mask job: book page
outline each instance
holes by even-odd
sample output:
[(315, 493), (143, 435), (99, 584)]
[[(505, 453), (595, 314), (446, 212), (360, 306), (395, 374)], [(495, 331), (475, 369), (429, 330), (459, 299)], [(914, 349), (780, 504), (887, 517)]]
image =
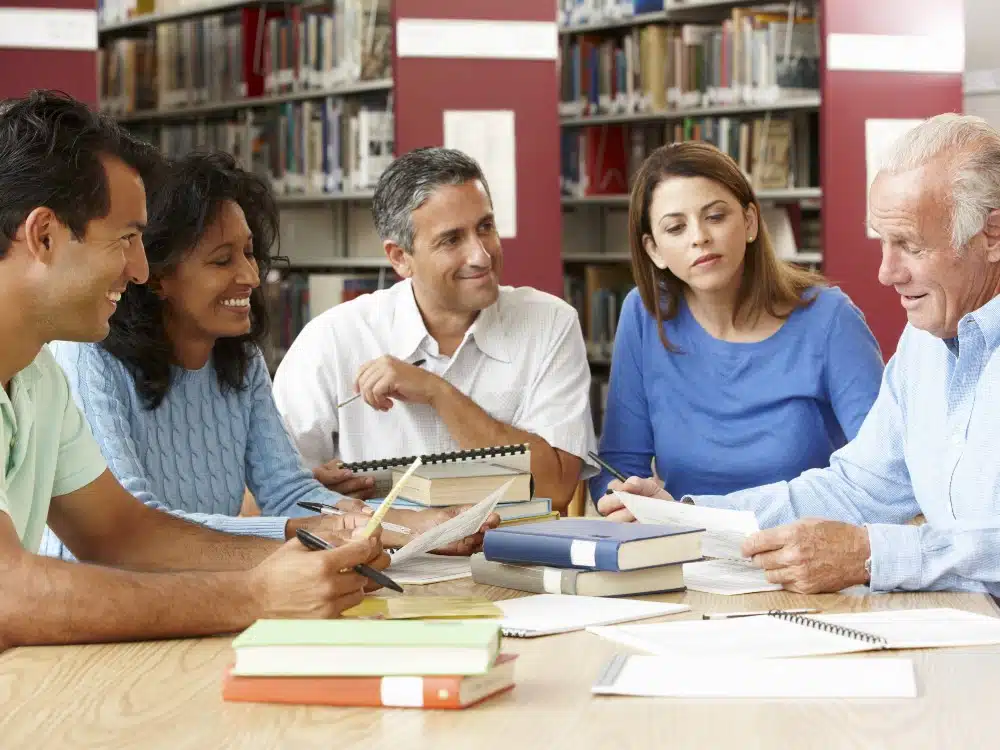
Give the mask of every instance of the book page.
[(472, 577), (470, 557), (438, 555), (424, 553), (407, 558), (399, 563), (394, 560), (389, 573), (392, 579), (401, 585), (421, 585)]
[(506, 475), (513, 476), (523, 472), (493, 463), (468, 461), (450, 463), (434, 464), (421, 466), (415, 474), (424, 479), (481, 477), (502, 476)]
[(734, 595), (776, 590), (782, 590), (782, 585), (768, 582), (765, 571), (756, 567), (748, 560), (714, 559), (684, 564), (683, 571), (685, 585), (690, 590), (721, 595)]
[(630, 655), (614, 657), (625, 664), (613, 662), (591, 690), (594, 694), (669, 697), (714, 698), (916, 698), (917, 694), (913, 665), (909, 659), (866, 659), (860, 658), (820, 659), (814, 658), (765, 660), (734, 658)]
[(850, 637), (828, 632), (765, 615), (721, 620), (703, 620), (587, 628), (592, 632), (609, 640), (660, 656), (679, 657), (683, 656), (767, 658), (815, 656), (875, 650), (877, 646)]
[(700, 507), (681, 503), (618, 492), (616, 494), (640, 523), (682, 525), (705, 529), (702, 539), (702, 554), (707, 557), (717, 558), (742, 559), (741, 546), (746, 537), (760, 530), (753, 512)]
[(607, 624), (667, 615), (688, 611), (690, 607), (686, 605), (601, 597), (567, 596), (556, 594), (540, 594), (496, 602), (504, 612), (502, 627), (505, 634), (519, 636), (543, 635), (580, 630), (593, 625)]
[(473, 507), (441, 524), (431, 528), (408, 543), (393, 554), (389, 572), (391, 576), (395, 566), (414, 556), (448, 545), (476, 533), (515, 480), (510, 480)]

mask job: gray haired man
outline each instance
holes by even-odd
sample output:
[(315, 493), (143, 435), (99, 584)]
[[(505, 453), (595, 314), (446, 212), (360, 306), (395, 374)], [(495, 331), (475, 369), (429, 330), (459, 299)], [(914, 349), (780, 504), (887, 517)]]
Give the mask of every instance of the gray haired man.
[[(334, 490), (363, 497), (371, 494), (370, 479), (353, 476), (340, 463), (528, 442), (537, 496), (551, 498), (554, 510), (567, 508), (580, 477), (583, 459), (595, 444), (589, 406), (590, 373), (576, 309), (556, 297), (528, 287), (500, 287), (503, 255), (487, 181), (476, 161), (456, 150), (426, 147), (394, 160), (378, 182), (373, 203), (374, 220), (386, 254), (403, 283), (334, 307), (307, 325), (284, 358), (275, 379), (275, 398), (293, 439), (318, 478)], [(338, 409), (338, 405), (357, 392), (364, 398)]]
[[(895, 290), (909, 318), (896, 353), (887, 366), (879, 396), (856, 438), (832, 456), (830, 468), (808, 471), (796, 479), (722, 496), (693, 496), (694, 504), (754, 511), (764, 530), (749, 539), (742, 550), (775, 581), (796, 592), (817, 593), (868, 582), (874, 591), (942, 589), (1000, 593), (1000, 465), (995, 456), (1000, 437), (1000, 234), (1000, 133), (979, 118), (945, 114), (924, 122), (897, 141), (874, 181), (870, 194), (870, 224), (882, 239), (879, 281)], [(625, 490), (672, 500), (653, 480), (630, 478)], [(613, 498), (602, 501), (601, 511), (615, 520), (630, 520)], [(905, 522), (922, 513), (927, 523), (916, 527)]]

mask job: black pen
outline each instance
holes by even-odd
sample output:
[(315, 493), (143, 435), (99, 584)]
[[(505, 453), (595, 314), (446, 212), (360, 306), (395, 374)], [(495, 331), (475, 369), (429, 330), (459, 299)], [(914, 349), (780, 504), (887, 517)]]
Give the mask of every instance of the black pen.
[[(361, 397), (361, 393), (358, 393), (336, 405), (338, 409), (343, 407), (351, 403), (357, 399)], [(408, 364), (411, 364), (412, 366), (419, 367), (426, 363), (426, 359), (420, 359)]]
[[(403, 592), (402, 587), (383, 573), (365, 564), (358, 564), (353, 567), (354, 571), (385, 587), (401, 593)], [(297, 537), (304, 546), (312, 550), (331, 550), (337, 548), (319, 537), (304, 529), (300, 528), (296, 532)]]
[[(606, 470), (616, 479), (624, 483), (629, 479), (616, 469), (602, 459), (594, 452), (591, 451), (587, 453), (589, 457)], [(612, 494), (613, 490), (608, 489), (605, 494)]]

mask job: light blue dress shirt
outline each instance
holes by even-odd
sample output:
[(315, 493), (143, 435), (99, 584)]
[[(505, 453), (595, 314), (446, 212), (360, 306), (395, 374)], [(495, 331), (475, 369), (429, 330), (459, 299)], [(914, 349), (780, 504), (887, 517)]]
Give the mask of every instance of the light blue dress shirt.
[[(762, 527), (772, 527), (806, 517), (822, 517), (868, 527), (872, 554), (871, 590), (961, 590), (1000, 594), (1000, 354), (1000, 297), (960, 320), (957, 337), (945, 341), (907, 325), (896, 353), (887, 366), (877, 400), (855, 439), (831, 456), (830, 468), (809, 470), (795, 479), (724, 495), (693, 496), (697, 505), (754, 510)], [(920, 512), (927, 518), (924, 526), (903, 525)]]

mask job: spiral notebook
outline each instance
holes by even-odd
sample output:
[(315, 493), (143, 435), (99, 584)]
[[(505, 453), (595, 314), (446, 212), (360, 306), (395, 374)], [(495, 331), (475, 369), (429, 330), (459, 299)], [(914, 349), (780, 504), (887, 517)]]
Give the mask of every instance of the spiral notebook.
[[(422, 466), (441, 466), (443, 472), (447, 466), (457, 467), (456, 474), (468, 475), (469, 465), (484, 464), (484, 472), (491, 466), (497, 466), (523, 473), (530, 473), (530, 448), (528, 444), (520, 444), (420, 455)], [(415, 460), (417, 456), (404, 456), (376, 460), (347, 463), (342, 465), (357, 475), (374, 478), (376, 495), (383, 496), (392, 488), (392, 470), (408, 467)]]
[(814, 656), (893, 649), (930, 648), (1000, 644), (1000, 619), (954, 609), (938, 609), (893, 610), (831, 615), (798, 615), (773, 612), (765, 615), (719, 620), (707, 620), (588, 628), (591, 632), (618, 643), (661, 656), (695, 656), (768, 658)]

